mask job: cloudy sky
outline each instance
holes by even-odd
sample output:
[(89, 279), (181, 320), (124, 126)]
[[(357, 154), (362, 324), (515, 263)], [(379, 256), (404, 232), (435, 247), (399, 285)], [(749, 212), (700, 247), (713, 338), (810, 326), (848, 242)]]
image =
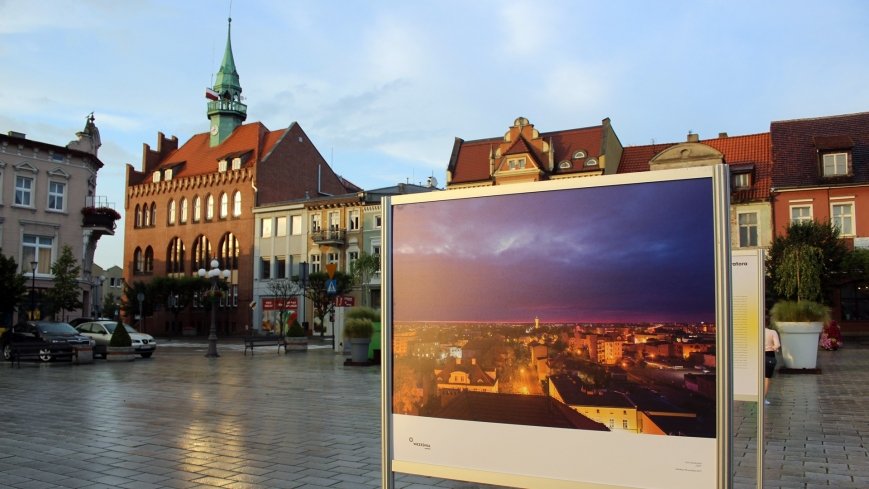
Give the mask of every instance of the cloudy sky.
[[(261, 121), (273, 131), (299, 122), (337, 172), (364, 188), (423, 182), (432, 174), (442, 183), (455, 136), (468, 140), (502, 135), (517, 116), (527, 117), (541, 132), (591, 126), (608, 117), (624, 146), (683, 140), (690, 130), (708, 138), (723, 130), (733, 135), (767, 132), (770, 121), (869, 111), (869, 28), (869, 3), (862, 1), (607, 1), (350, 1), (236, 0), (232, 5), (232, 45), (248, 109), (248, 121)], [(155, 144), (158, 130), (183, 141), (208, 129), (204, 93), (219, 65), (225, 44), (229, 1), (0, 0), (0, 64), (4, 72), (0, 132), (18, 131), (45, 142), (64, 145), (84, 126), (85, 116), (93, 110), (102, 138), (98, 192), (122, 210), (125, 163), (139, 167), (143, 143)], [(122, 234), (101, 240), (96, 261), (103, 266), (122, 265)]]
[(615, 322), (696, 321), (714, 322), (715, 305), (714, 244), (712, 188), (710, 178), (542, 192), (398, 205), (394, 207), (393, 262), (394, 318), (398, 321), (531, 321), (536, 315), (543, 321)]

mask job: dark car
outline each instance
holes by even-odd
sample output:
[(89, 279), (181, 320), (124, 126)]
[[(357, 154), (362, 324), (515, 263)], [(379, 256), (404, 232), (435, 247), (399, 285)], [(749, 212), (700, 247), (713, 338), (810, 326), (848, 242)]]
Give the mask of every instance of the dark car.
[(0, 347), (4, 360), (12, 360), (11, 343), (34, 345), (39, 348), (39, 357), (42, 361), (47, 362), (55, 358), (71, 358), (76, 347), (93, 347), (93, 340), (81, 334), (67, 323), (61, 322), (39, 321), (29, 321), (15, 325), (0, 337)]

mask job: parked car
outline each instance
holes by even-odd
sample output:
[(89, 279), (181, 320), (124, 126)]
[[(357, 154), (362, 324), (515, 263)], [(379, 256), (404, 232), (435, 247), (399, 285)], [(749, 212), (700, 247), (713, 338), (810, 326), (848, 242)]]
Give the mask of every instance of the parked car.
[[(107, 348), (113, 332), (118, 323), (112, 320), (97, 320), (79, 324), (75, 329), (82, 334), (94, 340), (96, 344), (94, 347), (94, 355), (99, 356), (106, 357)], [(131, 337), (133, 350), (144, 358), (148, 358), (152, 356), (157, 346), (155, 339), (150, 335), (141, 333), (131, 326), (124, 324), (124, 325)]]
[(87, 322), (102, 320), (110, 320), (110, 318), (106, 318), (98, 317), (99, 318), (91, 317), (81, 317), (72, 319), (68, 322), (71, 326), (76, 327), (81, 324)]
[(94, 346), (94, 341), (86, 336), (81, 334), (69, 324), (64, 322), (38, 321), (27, 321), (13, 326), (0, 337), (0, 348), (3, 358), (8, 361), (12, 359), (11, 343), (27, 343), (39, 346), (39, 359), (46, 362), (62, 357), (71, 358), (76, 347), (90, 347)]

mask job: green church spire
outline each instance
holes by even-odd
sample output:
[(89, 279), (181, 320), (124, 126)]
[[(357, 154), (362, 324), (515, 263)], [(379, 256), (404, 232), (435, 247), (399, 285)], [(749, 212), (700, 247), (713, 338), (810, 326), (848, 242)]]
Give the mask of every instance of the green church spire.
[(231, 17), (228, 21), (227, 41), (224, 54), (210, 98), (216, 96), (217, 100), (210, 100), (207, 105), (207, 114), (211, 124), (211, 130), (210, 147), (218, 145), (231, 135), (234, 129), (242, 124), (246, 118), (246, 105), (241, 102), (241, 94), (242, 90), (235, 64), (231, 44)]

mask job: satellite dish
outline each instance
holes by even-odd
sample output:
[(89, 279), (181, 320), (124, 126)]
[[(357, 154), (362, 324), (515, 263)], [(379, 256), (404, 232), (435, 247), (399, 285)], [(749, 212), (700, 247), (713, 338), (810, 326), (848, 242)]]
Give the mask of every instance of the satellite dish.
[(427, 178), (427, 187), (432, 188), (436, 188), (438, 184), (437, 179), (433, 176), (431, 176)]

